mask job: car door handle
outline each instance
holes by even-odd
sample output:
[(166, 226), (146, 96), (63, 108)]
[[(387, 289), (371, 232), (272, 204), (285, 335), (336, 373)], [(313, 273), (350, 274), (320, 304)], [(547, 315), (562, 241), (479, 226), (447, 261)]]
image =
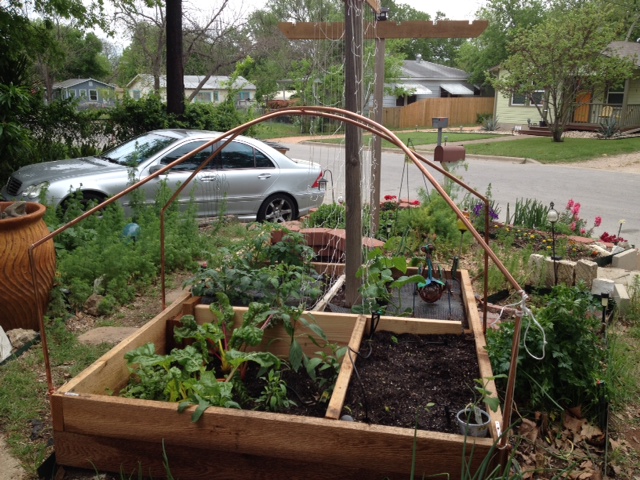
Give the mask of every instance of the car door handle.
[(269, 179), (272, 175), (269, 173), (263, 173), (258, 175), (258, 178), (262, 180), (267, 179)]
[(206, 176), (204, 176), (200, 177), (200, 181), (206, 182), (210, 182), (215, 180), (216, 178), (216, 176), (208, 175)]

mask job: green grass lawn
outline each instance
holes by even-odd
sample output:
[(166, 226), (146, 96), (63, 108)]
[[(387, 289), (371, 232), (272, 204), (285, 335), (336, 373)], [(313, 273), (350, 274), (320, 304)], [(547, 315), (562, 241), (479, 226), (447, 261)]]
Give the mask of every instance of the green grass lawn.
[[(432, 145), (437, 144), (437, 133), (433, 132), (407, 131), (394, 132), (398, 137), (402, 141), (409, 146)], [(484, 133), (443, 133), (442, 138), (443, 143), (462, 142), (476, 140), (482, 140), (496, 137), (496, 134)], [(334, 139), (318, 140), (323, 143), (343, 143), (345, 138), (332, 138)], [(383, 148), (394, 148), (395, 145), (385, 140), (383, 143)], [(371, 141), (372, 135), (366, 134), (363, 137), (363, 142), (366, 144)]]
[(548, 137), (535, 137), (505, 142), (468, 144), (466, 148), (467, 154), (515, 157), (533, 159), (545, 163), (572, 163), (608, 156), (630, 153), (640, 151), (640, 138), (613, 140), (583, 139), (569, 138), (560, 143), (554, 142)]

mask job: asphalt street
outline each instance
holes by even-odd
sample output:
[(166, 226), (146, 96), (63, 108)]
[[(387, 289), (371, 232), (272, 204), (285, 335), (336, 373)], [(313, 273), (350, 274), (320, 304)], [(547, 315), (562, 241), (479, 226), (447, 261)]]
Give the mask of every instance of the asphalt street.
[[(535, 199), (544, 204), (555, 203), (555, 209), (561, 212), (570, 199), (581, 204), (580, 217), (585, 219), (589, 229), (597, 215), (602, 218), (602, 224), (593, 231), (594, 237), (606, 232), (617, 235), (621, 225), (620, 235), (634, 245), (640, 246), (640, 174), (631, 174), (561, 165), (545, 165), (533, 162), (484, 157), (469, 157), (452, 171), (470, 187), (483, 194), (491, 187), (491, 196), (497, 203), (501, 220), (505, 219), (508, 203), (512, 214), (517, 199)], [(420, 198), (418, 192), (422, 189), (430, 192), (434, 189), (413, 163), (406, 163), (403, 154), (384, 151), (382, 157), (381, 198), (385, 195), (393, 195), (412, 200)], [(323, 169), (328, 170), (326, 177), (329, 183), (324, 203), (329, 203), (344, 197), (344, 148), (339, 146), (307, 144), (285, 144), (289, 149), (289, 157), (310, 159), (321, 164)], [(363, 159), (362, 189), (368, 192), (372, 184), (369, 173), (371, 167), (371, 154), (364, 152)], [(444, 176), (429, 167), (434, 180), (442, 184)], [(465, 192), (458, 192), (455, 199), (458, 203), (463, 197)], [(425, 154), (425, 158), (432, 158), (431, 154)]]

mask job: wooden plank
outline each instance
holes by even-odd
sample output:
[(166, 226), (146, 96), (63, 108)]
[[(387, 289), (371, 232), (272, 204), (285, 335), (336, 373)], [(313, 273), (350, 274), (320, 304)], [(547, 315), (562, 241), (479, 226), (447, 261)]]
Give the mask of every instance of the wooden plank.
[(327, 307), (330, 302), (336, 294), (344, 285), (346, 278), (344, 274), (339, 276), (337, 281), (333, 285), (330, 289), (320, 301), (314, 306), (313, 311), (324, 311)]
[(127, 380), (129, 375), (126, 362), (124, 358), (124, 354), (149, 342), (156, 344), (158, 351), (162, 352), (165, 344), (165, 337), (166, 321), (182, 311), (182, 303), (191, 296), (189, 292), (185, 292), (181, 297), (142, 327), (137, 333), (128, 337), (107, 352), (77, 376), (58, 389), (59, 393), (76, 392), (102, 394), (108, 389), (116, 392)]
[[(484, 32), (488, 25), (488, 20), (475, 20), (471, 22), (465, 21), (444, 20), (436, 22), (426, 21), (412, 21), (400, 22), (386, 21), (373, 24), (369, 23), (364, 26), (364, 35), (365, 39), (446, 38), (475, 38)], [(319, 40), (341, 40), (344, 36), (345, 28), (343, 22), (301, 22), (297, 23), (285, 22), (280, 22), (277, 27), (290, 40), (314, 39)]]
[[(486, 340), (474, 296), (470, 277), (466, 271), (461, 271), (461, 287), (463, 291), (464, 304), (466, 305), (469, 324), (475, 339), (478, 362), (480, 373), (485, 382), (485, 388), (492, 393), (491, 397), (497, 398), (497, 389), (494, 380), (485, 380), (493, 377), (492, 369), (488, 353), (486, 349)], [(494, 412), (487, 408), (486, 409), (491, 418), (490, 429), (491, 438), (498, 440), (499, 435), (498, 430), (504, 433), (504, 423), (501, 408)]]
[[(329, 312), (304, 312), (303, 317), (310, 323), (315, 323), (320, 326), (329, 340), (345, 347), (350, 341), (357, 317), (356, 315), (347, 316)], [(279, 356), (287, 356), (289, 351), (289, 337), (281, 326), (266, 329), (260, 348), (271, 352)], [(308, 335), (316, 335), (301, 323), (297, 328), (296, 338), (307, 355), (314, 356), (320, 348), (309, 339)], [(198, 323), (209, 322), (213, 320), (213, 315), (207, 305), (197, 305), (195, 310)], [(248, 307), (235, 307), (237, 325), (241, 322), (242, 315), (247, 311)], [(328, 348), (327, 353), (331, 353)]]
[[(378, 472), (407, 474), (411, 465), (414, 430), (410, 429), (271, 413), (217, 408), (207, 409), (197, 424), (189, 420), (194, 407), (179, 415), (175, 404), (92, 395), (81, 395), (77, 397), (64, 397), (65, 432), (91, 437), (97, 431), (102, 437), (134, 442), (146, 442), (187, 447), (222, 452), (273, 457), (282, 460), (304, 460), (310, 462), (350, 467), (357, 463)], [(416, 431), (417, 471), (432, 474), (450, 472), (452, 478), (458, 478), (464, 437), (459, 435), (422, 431)], [(474, 442), (475, 455), (473, 461), (477, 464), (488, 452), (493, 442), (489, 439), (466, 438), (468, 443)], [(98, 452), (91, 460), (96, 465), (102, 465), (114, 452)], [(61, 450), (83, 449), (81, 445), (60, 446)], [(215, 464), (223, 455), (210, 455), (210, 461)], [(63, 456), (59, 460), (63, 465), (71, 461)], [(56, 452), (62, 440), (59, 435), (56, 439)]]
[[(306, 462), (302, 459), (276, 459), (268, 457), (234, 453), (165, 444), (164, 449), (168, 457), (169, 469), (173, 478), (196, 480), (243, 480), (250, 479), (273, 480), (324, 480), (369, 479), (382, 478), (381, 472), (369, 470), (355, 461), (349, 466), (335, 465), (325, 462), (321, 464)], [(167, 472), (162, 464), (163, 446), (157, 443), (121, 440), (95, 436), (60, 433), (57, 437), (56, 448), (56, 459), (59, 464), (73, 466), (90, 470), (110, 471), (123, 474), (119, 478), (140, 478), (142, 473), (145, 478), (164, 478)], [(97, 458), (100, 464), (89, 460)]]
[(342, 361), (341, 367), (327, 411), (326, 418), (339, 420), (343, 408), (357, 355), (360, 350), (367, 320), (364, 316), (359, 316), (356, 323), (346, 354)]
[(443, 334), (459, 335), (463, 333), (462, 325), (460, 321), (437, 320), (410, 318), (404, 319), (400, 317), (395, 317), (381, 316), (377, 329), (380, 331), (388, 331), (394, 333), (408, 333), (420, 335), (445, 335)]

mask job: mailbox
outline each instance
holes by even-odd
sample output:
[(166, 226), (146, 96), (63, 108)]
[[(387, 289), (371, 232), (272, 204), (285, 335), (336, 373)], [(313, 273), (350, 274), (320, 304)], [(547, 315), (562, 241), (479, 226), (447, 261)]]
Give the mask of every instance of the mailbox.
[(435, 117), (433, 118), (432, 119), (432, 128), (437, 128), (439, 129), (448, 127), (448, 117)]
[(447, 146), (437, 145), (434, 151), (434, 160), (443, 163), (451, 162), (455, 162), (465, 160), (466, 155), (466, 151), (464, 146), (457, 146), (453, 145)]

